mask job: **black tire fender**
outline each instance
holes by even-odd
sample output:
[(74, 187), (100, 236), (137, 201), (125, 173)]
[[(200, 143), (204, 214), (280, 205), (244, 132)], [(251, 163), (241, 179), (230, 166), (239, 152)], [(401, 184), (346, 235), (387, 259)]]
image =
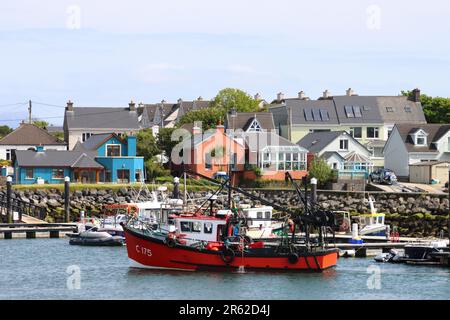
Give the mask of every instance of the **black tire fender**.
[(234, 260), (235, 256), (235, 255), (234, 251), (229, 248), (225, 248), (221, 253), (221, 258), (224, 262), (228, 264), (232, 262)]
[(299, 258), (297, 254), (295, 253), (290, 253), (288, 256), (288, 261), (292, 264), (294, 264), (298, 262)]
[(167, 237), (169, 238), (166, 239), (166, 243), (168, 247), (173, 248), (176, 246), (176, 242), (175, 239)]

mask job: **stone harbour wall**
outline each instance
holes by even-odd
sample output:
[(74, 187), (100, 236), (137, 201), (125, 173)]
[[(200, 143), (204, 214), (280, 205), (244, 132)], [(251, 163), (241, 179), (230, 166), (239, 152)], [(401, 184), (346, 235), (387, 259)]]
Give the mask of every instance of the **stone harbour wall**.
[[(448, 195), (442, 194), (390, 193), (377, 192), (369, 193), (375, 200), (375, 206), (378, 212), (386, 213), (386, 223), (397, 228), (401, 236), (412, 236), (416, 237), (439, 236), (441, 232), (448, 233), (449, 206)], [(115, 190), (109, 189), (88, 189), (72, 191), (70, 197), (72, 219), (76, 220), (82, 210), (91, 215), (101, 214), (102, 205), (109, 204), (133, 202), (137, 191), (128, 187)], [(64, 198), (63, 191), (56, 189), (25, 189), (23, 190), (13, 190), (13, 196), (27, 202), (46, 208), (47, 212), (47, 222), (62, 222), (64, 218)], [(317, 200), (320, 208), (336, 211), (348, 211), (355, 215), (369, 212), (369, 206), (367, 200), (367, 192), (358, 192), (318, 191)], [(254, 190), (247, 190), (253, 194), (280, 205), (292, 208), (301, 208), (302, 204), (299, 200), (294, 190), (279, 190), (258, 189)], [(196, 199), (197, 203), (203, 202), (207, 192), (189, 192), (189, 199)], [(259, 203), (246, 198), (239, 194), (239, 202), (254, 205)], [(216, 201), (219, 206), (226, 202), (226, 192)], [(139, 200), (148, 200), (146, 196), (141, 196)], [(5, 193), (4, 188), (0, 193)], [(233, 193), (233, 198), (237, 197)]]

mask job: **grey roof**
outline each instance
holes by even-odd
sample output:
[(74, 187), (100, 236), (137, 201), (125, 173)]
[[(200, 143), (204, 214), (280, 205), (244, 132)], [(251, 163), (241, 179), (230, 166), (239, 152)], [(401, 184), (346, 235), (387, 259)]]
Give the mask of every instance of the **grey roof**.
[[(314, 100), (292, 99), (288, 99), (284, 102), (288, 108), (288, 113), (290, 110), (290, 115), (292, 124), (312, 124), (331, 125), (339, 123), (333, 101), (328, 99), (324, 100)], [(326, 118), (321, 118), (321, 111), (327, 114)]]
[(411, 166), (432, 166), (442, 164), (449, 164), (449, 162), (445, 161), (427, 161), (425, 162), (421, 162), (408, 165)]
[(102, 142), (106, 141), (108, 139), (112, 136), (116, 136), (114, 134), (110, 133), (106, 133), (104, 134), (95, 134), (90, 136), (85, 142), (81, 144), (81, 147), (85, 150), (96, 150)]
[(251, 113), (237, 113), (233, 116), (232, 114), (227, 114), (227, 129), (241, 129), (245, 132), (249, 126), (253, 121), (256, 117), (256, 119), (264, 130), (274, 130), (275, 128), (273, 117), (272, 113), (266, 112), (255, 112)]
[(336, 155), (343, 160), (345, 160), (345, 158), (341, 156), (338, 152), (334, 151), (326, 151), (328, 152), (324, 152), (321, 156), (321, 158), (325, 159), (326, 160), (327, 160), (333, 156)]
[(20, 126), (0, 140), (0, 145), (30, 145), (34, 146), (43, 145), (66, 145), (66, 143), (62, 141), (50, 134), (45, 130), (34, 125), (35, 124), (21, 123)]
[[(435, 143), (447, 133), (450, 129), (450, 124), (423, 124), (419, 125), (411, 124), (398, 124), (394, 127), (396, 127), (409, 153), (410, 152), (437, 152), (437, 149)], [(418, 131), (420, 128), (428, 134), (426, 146), (418, 146), (414, 145), (413, 141), (410, 135)]]
[[(356, 95), (346, 96), (334, 96), (328, 99), (311, 100), (303, 99), (285, 99), (283, 104), (275, 104), (268, 110), (274, 114), (274, 121), (277, 126), (280, 124), (288, 125), (290, 118), (293, 125), (304, 124), (350, 124), (409, 123), (427, 123), (420, 102), (415, 102), (405, 96), (360, 96)], [(319, 117), (305, 117), (305, 110), (308, 114), (311, 110), (316, 110), (319, 109), (328, 110), (330, 120), (324, 121)]]
[(130, 111), (129, 108), (113, 107), (74, 107), (72, 111), (65, 110), (65, 122), (68, 129), (123, 129), (139, 129), (138, 116), (138, 111)]
[(55, 126), (49, 125), (51, 126), (46, 127), (47, 132), (52, 133), (54, 133), (63, 132), (64, 130), (63, 126)]
[(103, 168), (103, 166), (90, 157), (85, 153), (81, 151), (68, 151), (46, 150), (40, 152), (31, 150), (16, 150), (15, 155), (19, 167), (75, 167)]
[[(355, 96), (334, 96), (333, 100), (340, 123), (364, 123), (368, 124), (373, 123), (427, 123), (420, 103), (413, 102), (405, 96)], [(361, 116), (347, 117), (346, 108), (353, 108), (357, 107), (361, 112)]]
[(327, 132), (314, 132), (310, 133), (303, 138), (297, 142), (297, 144), (308, 150), (312, 153), (318, 153), (327, 146), (333, 141), (341, 135), (347, 132), (343, 131), (331, 131)]

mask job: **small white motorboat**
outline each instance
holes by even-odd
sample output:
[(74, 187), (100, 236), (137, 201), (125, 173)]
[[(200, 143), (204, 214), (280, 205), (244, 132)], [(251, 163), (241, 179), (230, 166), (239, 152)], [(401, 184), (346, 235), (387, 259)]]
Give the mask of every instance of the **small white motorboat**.
[(95, 227), (93, 227), (88, 230), (79, 232), (80, 233), (67, 234), (68, 237), (70, 237), (69, 244), (73, 245), (94, 246), (123, 246), (125, 243), (125, 239), (123, 236), (119, 236), (113, 235), (106, 229)]

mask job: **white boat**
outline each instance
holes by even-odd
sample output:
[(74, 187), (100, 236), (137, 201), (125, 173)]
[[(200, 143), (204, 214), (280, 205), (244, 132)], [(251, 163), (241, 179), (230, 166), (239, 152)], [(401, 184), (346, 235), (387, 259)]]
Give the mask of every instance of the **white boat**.
[(111, 235), (107, 230), (100, 228), (96, 227), (92, 227), (92, 228), (78, 233), (68, 234), (70, 238), (69, 244), (73, 245), (96, 246), (122, 246), (125, 242), (125, 238), (122, 236)]

